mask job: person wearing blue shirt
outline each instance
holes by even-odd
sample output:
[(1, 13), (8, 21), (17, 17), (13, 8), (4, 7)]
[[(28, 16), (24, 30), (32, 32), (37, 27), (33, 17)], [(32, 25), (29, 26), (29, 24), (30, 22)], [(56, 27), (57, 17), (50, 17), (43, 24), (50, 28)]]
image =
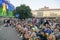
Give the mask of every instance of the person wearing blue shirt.
[(53, 31), (49, 28), (51, 27), (47, 27), (45, 31), (45, 33), (51, 34)]

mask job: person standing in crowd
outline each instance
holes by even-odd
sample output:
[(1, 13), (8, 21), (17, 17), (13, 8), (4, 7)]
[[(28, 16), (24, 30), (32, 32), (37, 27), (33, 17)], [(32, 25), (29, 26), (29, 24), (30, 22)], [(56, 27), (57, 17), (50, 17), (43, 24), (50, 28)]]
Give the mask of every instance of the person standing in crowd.
[(47, 38), (44, 31), (42, 31), (36, 35), (40, 37), (40, 40), (47, 40)]
[(54, 28), (54, 32), (51, 34), (55, 35), (56, 39), (57, 40), (59, 40), (60, 38), (60, 30), (56, 28), (55, 30)]

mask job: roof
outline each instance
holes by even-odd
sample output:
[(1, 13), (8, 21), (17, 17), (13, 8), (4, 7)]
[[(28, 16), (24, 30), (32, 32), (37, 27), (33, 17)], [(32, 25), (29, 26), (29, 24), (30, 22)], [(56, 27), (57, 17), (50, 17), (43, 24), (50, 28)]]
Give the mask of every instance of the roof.
[(47, 7), (43, 7), (45, 8), (41, 8), (38, 10), (33, 10), (36, 11), (55, 11), (56, 9), (56, 11), (60, 10), (60, 8), (51, 9)]

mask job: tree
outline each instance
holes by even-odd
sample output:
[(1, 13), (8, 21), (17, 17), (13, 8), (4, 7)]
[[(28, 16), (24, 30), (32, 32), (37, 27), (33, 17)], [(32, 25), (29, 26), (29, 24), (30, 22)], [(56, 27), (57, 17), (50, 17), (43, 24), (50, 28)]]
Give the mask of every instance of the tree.
[(21, 19), (30, 18), (32, 17), (32, 15), (30, 7), (25, 5), (24, 3), (23, 5), (16, 7), (15, 11), (14, 9), (14, 14), (19, 14), (19, 18)]

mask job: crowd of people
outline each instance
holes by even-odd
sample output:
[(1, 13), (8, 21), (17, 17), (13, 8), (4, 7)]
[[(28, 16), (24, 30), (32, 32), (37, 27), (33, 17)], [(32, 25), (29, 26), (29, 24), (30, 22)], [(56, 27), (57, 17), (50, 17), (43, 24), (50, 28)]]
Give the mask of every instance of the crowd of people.
[(41, 18), (32, 18), (29, 20), (25, 19), (27, 20), (23, 20), (17, 19), (19, 20), (15, 19), (17, 20), (11, 19), (6, 20), (8, 21), (4, 20), (4, 26), (9, 25), (16, 28), (16, 29), (22, 38), (22, 40), (60, 40), (60, 23), (56, 21), (52, 20), (49, 20)]

